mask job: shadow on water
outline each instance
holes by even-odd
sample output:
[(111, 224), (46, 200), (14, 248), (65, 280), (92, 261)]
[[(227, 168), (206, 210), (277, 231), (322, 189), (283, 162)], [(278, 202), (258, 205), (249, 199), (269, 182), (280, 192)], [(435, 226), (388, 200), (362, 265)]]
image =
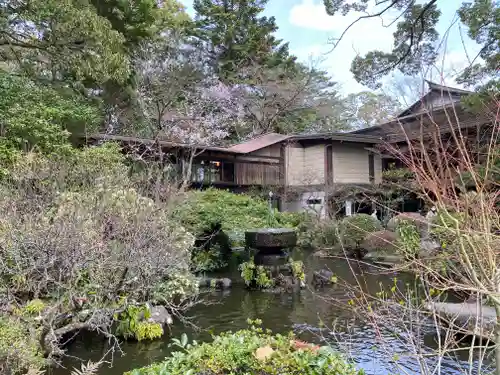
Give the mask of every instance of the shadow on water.
[[(162, 340), (147, 343), (125, 342), (120, 346), (124, 354), (114, 352), (112, 368), (106, 365), (101, 368), (100, 374), (118, 375), (131, 369), (147, 365), (165, 358), (173, 349), (168, 345), (172, 337), (179, 337), (183, 333), (187, 333), (190, 340), (207, 341), (211, 339), (211, 335), (230, 330), (234, 331), (248, 327), (247, 319), (261, 319), (264, 327), (280, 333), (294, 330), (301, 339), (313, 342), (327, 342), (345, 353), (370, 375), (396, 374), (391, 355), (396, 352), (399, 358), (398, 363), (402, 361), (410, 374), (420, 374), (418, 363), (413, 359), (405, 356), (407, 347), (390, 335), (382, 334), (384, 346), (391, 346), (391, 354), (387, 353), (380, 345), (381, 332), (353, 317), (344, 307), (351, 297), (348, 289), (339, 284), (316, 291), (309, 287), (297, 293), (284, 293), (280, 294), (245, 290), (242, 283), (236, 283), (231, 290), (208, 292), (202, 295), (202, 302), (188, 311), (188, 316), (198, 329), (176, 323)], [(395, 273), (389, 272), (380, 273), (377, 269), (366, 264), (338, 259), (323, 259), (300, 253), (294, 259), (302, 257), (306, 266), (307, 274), (311, 275), (314, 269), (329, 268), (340, 279), (347, 283), (356, 284), (355, 274), (362, 289), (371, 293), (375, 293), (380, 290), (380, 285), (390, 288), (394, 282)], [(99, 360), (109, 349), (106, 342), (92, 334), (87, 333), (78, 338), (68, 350), (68, 355), (85, 360)], [(449, 375), (462, 373), (461, 368), (466, 368), (467, 353), (462, 353), (462, 357), (443, 359), (441, 375)], [(421, 336), (424, 344), (430, 348), (435, 347), (435, 335), (430, 333)], [(399, 283), (415, 282), (412, 276), (399, 274), (397, 278)], [(79, 367), (80, 362), (75, 359), (67, 359), (64, 364), (66, 368)], [(48, 372), (54, 375), (68, 374), (68, 369), (54, 368)], [(322, 328), (320, 321), (330, 327), (335, 321), (336, 333), (332, 334), (329, 330)], [(239, 276), (236, 269), (225, 274), (236, 280)]]

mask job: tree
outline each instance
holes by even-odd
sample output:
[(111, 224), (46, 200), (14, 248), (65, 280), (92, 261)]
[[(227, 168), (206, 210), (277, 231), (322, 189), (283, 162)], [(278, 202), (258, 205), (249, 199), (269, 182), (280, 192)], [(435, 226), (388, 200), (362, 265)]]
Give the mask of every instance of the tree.
[(348, 123), (355, 129), (365, 128), (382, 123), (389, 120), (394, 117), (401, 108), (399, 103), (391, 97), (384, 94), (375, 93), (370, 91), (364, 91), (359, 93), (349, 94), (345, 100), (345, 108), (344, 115)]
[[(109, 21), (113, 29), (120, 33), (124, 38), (124, 47), (128, 56), (129, 60), (133, 60), (139, 51), (141, 45), (147, 43), (162, 43), (166, 37), (170, 38), (175, 37), (191, 25), (191, 20), (180, 3), (175, 0), (146, 0), (132, 1), (110, 0), (103, 1), (91, 0), (98, 14)], [(100, 90), (102, 99), (106, 104), (106, 124), (110, 131), (116, 132), (126, 130), (142, 130), (142, 125), (138, 113), (136, 98), (136, 73), (133, 65), (131, 71), (125, 82), (110, 80), (103, 85), (96, 85)]]
[(26, 150), (36, 149), (41, 152), (49, 153), (70, 148), (69, 139), (70, 132), (93, 132), (101, 122), (101, 113), (99, 105), (82, 96), (77, 96), (70, 90), (65, 92), (34, 82), (27, 78), (17, 76), (0, 71), (0, 138), (0, 142), (5, 147), (0, 154), (0, 160), (4, 158), (9, 149)]
[(246, 128), (237, 130), (239, 139), (268, 132), (288, 133), (317, 131), (328, 127), (333, 128), (343, 128), (338, 111), (340, 100), (335, 89), (336, 83), (330, 80), (326, 72), (298, 64), (292, 71), (282, 66), (271, 68), (263, 66), (254, 66), (247, 69), (245, 74), (253, 77), (252, 83), (247, 85), (241, 91), (244, 98), (244, 105), (247, 121), (243, 124)]
[(107, 19), (110, 23), (113, 29), (120, 33), (125, 39), (125, 44), (127, 48), (132, 49), (137, 46), (142, 42), (160, 37), (166, 31), (182, 29), (190, 24), (190, 17), (184, 12), (184, 8), (177, 0), (140, 0), (132, 1), (110, 0), (90, 0), (99, 15)]
[[(384, 16), (391, 12), (397, 12), (397, 27), (394, 33), (394, 42), (392, 51), (386, 52), (376, 50), (368, 52), (365, 56), (357, 56), (352, 63), (351, 70), (357, 81), (372, 87), (380, 86), (380, 79), (392, 71), (397, 69), (406, 75), (414, 75), (422, 71), (424, 67), (432, 66), (438, 59), (437, 41), (439, 37), (436, 26), (440, 19), (441, 12), (437, 5), (450, 6), (449, 2), (445, 0), (429, 0), (424, 3), (418, 3), (412, 0), (395, 0), (388, 2), (372, 2), (365, 0), (348, 1), (324, 0), (326, 10), (329, 15), (346, 14), (353, 11), (366, 13), (358, 18), (355, 22), (359, 22), (367, 18)], [(494, 0), (475, 0), (471, 2), (465, 2), (457, 9), (461, 23), (467, 28), (468, 36), (481, 46), (479, 54), (470, 61), (470, 66), (457, 78), (458, 82), (471, 86), (476, 86), (486, 80), (491, 79), (487, 87), (493, 87), (499, 83), (497, 75), (500, 53), (500, 46), (498, 42), (500, 27), (500, 7), (498, 2)], [(479, 56), (483, 61), (479, 62)]]
[(296, 59), (288, 54), (288, 44), (276, 39), (273, 34), (278, 29), (274, 17), (267, 18), (261, 15), (268, 0), (195, 0), (193, 5), (196, 12), (194, 35), (198, 37), (201, 43), (209, 52), (209, 61), (222, 81), (226, 82), (239, 81), (250, 78), (241, 76), (241, 69), (255, 65), (271, 67), (284, 63), (292, 65)]
[(230, 128), (236, 126), (241, 119), (242, 111), (239, 100), (239, 95), (234, 87), (223, 84), (203, 65), (205, 53), (196, 47), (175, 38), (169, 40), (165, 40), (163, 44), (156, 43), (143, 46), (140, 56), (136, 61), (135, 66), (138, 76), (138, 96), (145, 122), (149, 125), (149, 136), (166, 138), (172, 141), (189, 144), (206, 145), (217, 143), (227, 137)]
[(68, 0), (37, 0), (26, 2), (17, 0), (0, 3), (0, 60), (8, 62), (14, 62), (23, 70), (32, 73), (38, 77), (54, 81), (63, 80), (69, 76), (74, 76), (78, 82), (88, 78), (99, 83), (112, 79), (122, 82), (129, 73), (129, 64), (124, 48), (124, 36), (112, 28), (110, 22), (97, 14), (94, 7), (87, 2)]

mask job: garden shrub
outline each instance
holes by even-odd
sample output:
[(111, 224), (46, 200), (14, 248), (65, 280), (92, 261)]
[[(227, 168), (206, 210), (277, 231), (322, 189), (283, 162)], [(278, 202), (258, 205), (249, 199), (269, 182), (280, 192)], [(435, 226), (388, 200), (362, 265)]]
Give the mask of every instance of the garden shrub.
[(329, 347), (299, 347), (292, 334), (286, 335), (273, 334), (269, 331), (264, 331), (260, 328), (253, 327), (250, 329), (224, 333), (214, 337), (211, 343), (196, 343), (181, 346), (183, 351), (174, 353), (163, 362), (139, 369), (132, 370), (124, 375), (158, 375), (162, 374), (179, 375), (201, 374), (206, 375), (220, 375), (224, 374), (243, 375), (263, 374), (270, 375), (360, 375), (364, 374), (363, 370), (358, 370), (346, 361)]
[[(194, 236), (185, 230), (172, 216), (172, 203), (168, 201), (157, 201), (141, 194), (129, 177), (119, 149), (114, 145), (72, 151), (66, 158), (29, 153), (14, 162), (6, 177), (0, 181), (0, 193), (5, 198), (0, 201), (0, 258), (0, 275), (11, 296), (25, 298), (21, 313), (30, 319), (42, 315), (39, 325), (43, 325), (39, 340), (45, 344), (44, 350), (56, 352), (57, 339), (52, 332), (68, 327), (83, 325), (89, 330), (111, 328), (115, 311), (121, 311), (129, 305), (155, 303), (181, 310), (181, 303), (197, 293), (197, 284), (189, 268)], [(153, 338), (159, 335), (158, 326), (142, 325), (135, 338)]]
[(296, 227), (302, 220), (302, 214), (279, 212), (275, 210), (270, 212), (267, 200), (242, 194), (237, 194), (224, 190), (210, 188), (202, 191), (192, 191), (188, 193), (184, 202), (177, 210), (176, 216), (187, 230), (196, 235), (197, 239), (192, 254), (193, 271), (198, 272), (204, 272), (216, 270), (225, 267), (228, 261), (228, 257), (231, 247), (245, 245), (244, 238), (244, 231), (251, 229), (269, 227)]
[(369, 233), (379, 231), (383, 229), (380, 221), (367, 214), (357, 214), (343, 218), (341, 224), (341, 237), (343, 245), (352, 249), (359, 249), (362, 243)]
[(255, 265), (253, 258), (248, 261), (240, 264), (239, 268), (241, 272), (241, 276), (245, 283), (246, 287), (254, 287), (262, 289), (267, 288), (274, 286), (274, 282), (269, 273), (262, 265)]
[(244, 194), (237, 194), (221, 189), (210, 188), (202, 191), (192, 191), (188, 194), (184, 203), (178, 210), (178, 216), (183, 224), (189, 231), (198, 235), (211, 230), (220, 225), (221, 230), (227, 233), (239, 232), (243, 232), (248, 229), (268, 227), (294, 227), (300, 222), (299, 215), (288, 213), (281, 213), (275, 210), (270, 214), (267, 201), (249, 196)]
[(333, 249), (339, 242), (339, 230), (340, 230), (338, 221), (334, 219), (321, 219), (316, 216), (307, 215), (297, 228), (298, 234), (298, 245), (301, 247), (315, 249)]
[(151, 340), (159, 338), (163, 335), (164, 332), (161, 324), (147, 321), (151, 316), (150, 308), (146, 305), (137, 306), (131, 305), (119, 314), (116, 314), (114, 318), (118, 323), (116, 329), (116, 333), (117, 335), (126, 339), (133, 338), (139, 341), (146, 340)]
[(44, 360), (42, 351), (36, 336), (33, 333), (27, 323), (12, 317), (0, 316), (0, 373), (16, 375), (25, 373), (27, 369), (38, 369), (42, 367), (46, 364)]

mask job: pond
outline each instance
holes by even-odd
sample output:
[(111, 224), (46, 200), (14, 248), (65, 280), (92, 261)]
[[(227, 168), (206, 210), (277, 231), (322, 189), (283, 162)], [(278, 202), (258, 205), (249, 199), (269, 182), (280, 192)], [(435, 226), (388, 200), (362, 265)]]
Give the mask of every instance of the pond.
[[(309, 287), (296, 293), (275, 293), (255, 291), (247, 291), (242, 284), (236, 283), (231, 290), (204, 293), (201, 297), (202, 302), (189, 310), (188, 316), (197, 329), (180, 323), (175, 324), (162, 340), (146, 343), (126, 342), (121, 345), (122, 353), (114, 352), (112, 368), (105, 364), (100, 370), (100, 374), (119, 375), (128, 370), (160, 361), (170, 353), (172, 349), (169, 345), (171, 338), (180, 336), (185, 332), (191, 340), (203, 341), (210, 340), (211, 335), (224, 331), (248, 328), (247, 319), (261, 319), (265, 328), (269, 328), (276, 332), (286, 332), (293, 330), (300, 339), (320, 343), (326, 342), (348, 354), (351, 359), (368, 374), (387, 375), (396, 373), (392, 356), (396, 352), (400, 353), (398, 362), (404, 364), (410, 374), (420, 373), (418, 363), (413, 359), (404, 356), (408, 349), (401, 341), (387, 333), (383, 333), (360, 320), (352, 317), (345, 308), (350, 297), (346, 288), (339, 285), (325, 287), (318, 291)], [(329, 268), (341, 279), (354, 285), (357, 281), (367, 291), (374, 293), (380, 290), (380, 283), (390, 288), (396, 275), (399, 283), (413, 282), (413, 277), (380, 270), (365, 263), (335, 259), (318, 258), (311, 255), (301, 253), (293, 259), (302, 258), (309, 276), (314, 269)], [(76, 359), (67, 359), (64, 364), (68, 368), (80, 365), (78, 359), (98, 361), (109, 349), (103, 340), (91, 334), (86, 334), (79, 338), (70, 346), (68, 354)], [(467, 368), (467, 352), (457, 352), (455, 358), (443, 358), (441, 375), (449, 375), (462, 373), (461, 368)], [(436, 346), (434, 333), (425, 331), (421, 336), (425, 346), (432, 348)], [(55, 375), (67, 375), (68, 369), (50, 369), (49, 373)], [(236, 280), (240, 279), (238, 271), (234, 269), (226, 274)], [(330, 327), (335, 321), (335, 334), (324, 328), (320, 321)], [(391, 346), (391, 354), (386, 353), (387, 345)], [(384, 338), (381, 346), (380, 335)]]

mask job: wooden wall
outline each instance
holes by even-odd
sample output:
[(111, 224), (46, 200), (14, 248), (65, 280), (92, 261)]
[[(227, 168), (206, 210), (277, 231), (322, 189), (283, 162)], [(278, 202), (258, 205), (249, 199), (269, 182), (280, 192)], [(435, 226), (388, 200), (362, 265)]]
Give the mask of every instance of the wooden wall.
[(251, 162), (253, 163), (237, 162), (235, 165), (235, 183), (239, 185), (276, 185), (281, 184), (283, 180), (280, 171), (280, 167), (279, 163), (275, 163), (271, 164), (267, 163), (259, 163)]

